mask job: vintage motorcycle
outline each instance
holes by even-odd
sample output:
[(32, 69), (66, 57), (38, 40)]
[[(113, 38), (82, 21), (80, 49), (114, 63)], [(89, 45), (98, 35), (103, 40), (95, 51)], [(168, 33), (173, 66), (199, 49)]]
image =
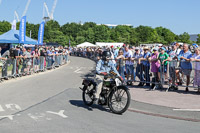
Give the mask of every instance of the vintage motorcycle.
[[(129, 90), (123, 83), (123, 79), (121, 77), (117, 76), (117, 74), (112, 71), (106, 76), (104, 76), (103, 86), (102, 89), (99, 100), (99, 105), (108, 105), (108, 106), (113, 113), (120, 114), (124, 113), (128, 108), (129, 107), (131, 98)], [(82, 94), (83, 101), (86, 105), (90, 106), (93, 104), (94, 98), (94, 94), (96, 90), (96, 85), (95, 78), (91, 79), (89, 78), (87, 78), (82, 81), (83, 88), (79, 88), (83, 91)]]

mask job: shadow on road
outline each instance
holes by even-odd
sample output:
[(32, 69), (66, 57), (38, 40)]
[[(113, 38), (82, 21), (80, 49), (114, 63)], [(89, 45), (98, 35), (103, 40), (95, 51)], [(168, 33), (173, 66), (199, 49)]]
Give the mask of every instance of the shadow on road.
[(79, 100), (71, 100), (69, 101), (72, 105), (86, 109), (90, 111), (93, 111), (94, 107), (96, 109), (102, 110), (101, 111), (109, 112), (111, 111), (99, 105), (95, 105), (89, 106), (85, 105), (83, 101)]

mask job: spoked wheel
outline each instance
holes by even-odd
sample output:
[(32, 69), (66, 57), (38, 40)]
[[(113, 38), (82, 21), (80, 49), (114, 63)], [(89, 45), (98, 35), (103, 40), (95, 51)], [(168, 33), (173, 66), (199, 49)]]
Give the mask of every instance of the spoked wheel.
[(128, 108), (130, 104), (131, 97), (129, 92), (127, 88), (122, 86), (123, 87), (118, 87), (118, 88), (113, 90), (110, 95), (109, 100), (109, 106), (112, 112), (117, 114), (121, 114), (125, 112)]
[(84, 86), (82, 95), (83, 101), (86, 105), (91, 106), (93, 103), (94, 98), (93, 91), (94, 86), (92, 85), (90, 86)]

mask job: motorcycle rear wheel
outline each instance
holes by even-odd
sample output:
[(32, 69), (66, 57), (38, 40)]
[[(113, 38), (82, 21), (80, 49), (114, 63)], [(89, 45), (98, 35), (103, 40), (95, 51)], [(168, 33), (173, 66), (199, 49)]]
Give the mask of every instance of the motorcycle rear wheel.
[(90, 86), (84, 86), (83, 89), (82, 96), (84, 104), (88, 105), (86, 106), (91, 106), (92, 105), (94, 100), (93, 89), (89, 89), (88, 87)]
[(113, 113), (118, 114), (123, 114), (128, 108), (129, 107), (131, 98), (129, 90), (122, 86), (120, 87), (119, 87), (115, 89), (114, 88), (109, 97), (109, 107)]

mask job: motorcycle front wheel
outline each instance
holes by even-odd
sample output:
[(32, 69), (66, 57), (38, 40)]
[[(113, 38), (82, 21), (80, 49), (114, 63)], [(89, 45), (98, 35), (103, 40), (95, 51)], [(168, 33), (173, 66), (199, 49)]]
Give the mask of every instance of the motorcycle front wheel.
[(119, 87), (118, 87), (112, 91), (109, 97), (109, 107), (113, 113), (118, 114), (123, 114), (128, 108), (129, 107), (131, 98), (129, 90), (125, 87), (121, 86)]
[(82, 94), (83, 101), (84, 103), (85, 104), (89, 106), (91, 106), (92, 105), (94, 100), (93, 90), (92, 86), (93, 88), (93, 85), (89, 86), (84, 86)]

